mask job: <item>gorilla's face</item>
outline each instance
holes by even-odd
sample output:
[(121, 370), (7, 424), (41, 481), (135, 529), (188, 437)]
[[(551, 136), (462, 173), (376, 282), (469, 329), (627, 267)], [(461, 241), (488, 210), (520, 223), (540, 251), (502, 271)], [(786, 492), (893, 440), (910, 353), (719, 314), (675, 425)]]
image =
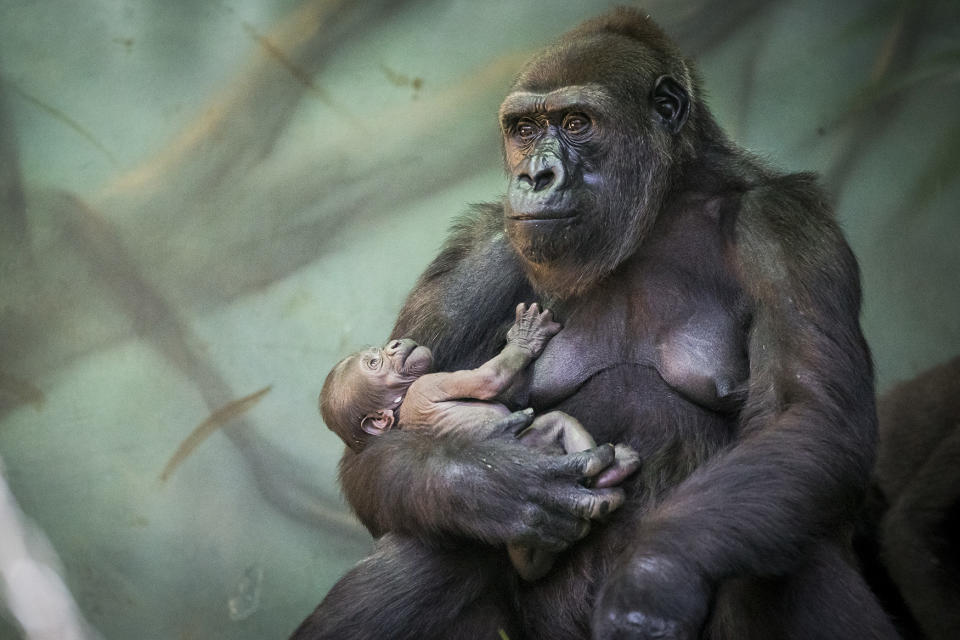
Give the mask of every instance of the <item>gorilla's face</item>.
[(545, 93), (517, 92), (510, 94), (502, 105), (500, 113), (504, 136), (505, 157), (510, 175), (506, 201), (506, 229), (517, 251), (533, 264), (544, 264), (556, 261), (578, 250), (579, 238), (595, 226), (591, 218), (596, 213), (598, 196), (604, 192), (604, 176), (599, 171), (598, 160), (603, 157), (603, 123), (597, 107), (604, 95), (599, 87), (569, 86)]
[[(656, 217), (674, 162), (675, 135), (685, 122), (689, 107), (687, 93), (677, 81), (659, 72), (644, 47), (622, 36), (585, 36), (556, 50), (550, 48), (531, 62), (502, 104), (499, 115), (504, 145), (504, 157), (510, 181), (504, 203), (505, 227), (510, 242), (521, 257), (530, 280), (540, 292), (559, 298), (572, 295), (602, 278), (635, 250)], [(594, 61), (595, 68), (584, 65), (584, 60)]]

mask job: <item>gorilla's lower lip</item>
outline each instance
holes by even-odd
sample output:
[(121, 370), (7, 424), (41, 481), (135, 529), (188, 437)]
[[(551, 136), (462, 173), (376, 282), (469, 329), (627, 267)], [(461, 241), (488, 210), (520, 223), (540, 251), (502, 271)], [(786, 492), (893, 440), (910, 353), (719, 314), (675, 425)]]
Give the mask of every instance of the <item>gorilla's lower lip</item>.
[(520, 222), (543, 222), (569, 220), (578, 217), (579, 214), (575, 212), (552, 213), (548, 212), (527, 213), (529, 214), (514, 213), (508, 216), (508, 220)]

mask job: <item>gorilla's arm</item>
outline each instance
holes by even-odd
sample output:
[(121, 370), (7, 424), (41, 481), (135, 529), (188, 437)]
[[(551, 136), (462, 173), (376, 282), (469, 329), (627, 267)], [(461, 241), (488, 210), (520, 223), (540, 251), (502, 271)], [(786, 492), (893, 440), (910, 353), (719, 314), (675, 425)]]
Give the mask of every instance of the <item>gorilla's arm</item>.
[(876, 424), (872, 364), (859, 325), (860, 290), (857, 263), (823, 202), (822, 194), (808, 175), (781, 177), (747, 196), (737, 221), (732, 255), (738, 278), (751, 303), (748, 351), (750, 370), (746, 401), (740, 415), (736, 444), (695, 471), (645, 518), (632, 552), (605, 585), (595, 620), (600, 628), (632, 612), (678, 625), (693, 635), (703, 622), (712, 591), (722, 579), (739, 576), (775, 576), (791, 573), (815, 538), (835, 538), (860, 501), (874, 454)]
[(518, 444), (511, 435), (529, 422), (516, 422), (502, 424), (500, 433), (478, 440), (465, 433), (426, 435), (426, 430), (391, 431), (375, 439), (358, 455), (348, 450), (341, 462), (341, 481), (344, 491), (360, 518), (375, 537), (391, 531), (424, 539), (464, 537), (492, 544), (514, 543), (531, 544), (558, 551), (589, 532), (589, 520), (603, 515), (623, 504), (622, 489), (587, 490), (577, 482), (583, 477), (592, 477), (614, 462), (615, 453), (612, 444), (565, 456), (546, 455)]
[[(340, 477), (344, 493), (362, 521), (376, 537), (390, 530), (421, 538), (455, 535), (496, 544), (509, 543), (532, 544), (556, 551), (588, 533), (589, 521), (621, 505), (624, 493), (618, 488), (589, 490), (579, 484), (579, 479), (597, 474), (615, 460), (612, 445), (565, 456), (546, 455), (523, 445), (512, 436), (517, 430), (508, 417), (497, 433), (479, 439), (473, 434), (429, 433), (425, 430), (391, 432), (375, 439), (359, 454), (347, 450), (341, 462)], [(417, 282), (400, 314), (392, 336), (408, 336), (434, 349), (438, 371), (475, 368), (501, 349), (518, 301), (534, 299), (502, 234), (502, 208), (486, 204), (456, 224), (445, 247)]]

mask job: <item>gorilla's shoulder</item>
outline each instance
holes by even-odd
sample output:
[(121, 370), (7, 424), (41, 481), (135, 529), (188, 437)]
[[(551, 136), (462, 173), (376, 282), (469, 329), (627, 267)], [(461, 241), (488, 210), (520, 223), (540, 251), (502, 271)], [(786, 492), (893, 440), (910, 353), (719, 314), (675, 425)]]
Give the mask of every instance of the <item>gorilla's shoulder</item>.
[(503, 224), (503, 206), (498, 203), (473, 204), (465, 213), (454, 219), (440, 253), (424, 274), (425, 279), (430, 279), (451, 271), (463, 269), (482, 264), (487, 267), (503, 266), (516, 263), (516, 258), (505, 236)]
[(858, 273), (855, 259), (836, 220), (830, 199), (815, 173), (805, 172), (788, 174), (772, 174), (751, 186), (746, 195), (736, 223), (736, 243), (743, 262), (754, 265), (749, 269), (757, 280), (780, 279), (788, 276), (808, 282), (822, 282), (829, 279), (837, 283), (844, 282), (855, 290)]
[(504, 209), (501, 203), (481, 203), (471, 205), (465, 213), (454, 219), (450, 229), (446, 245), (453, 245), (478, 248), (486, 244), (499, 240), (504, 244)]
[(842, 242), (842, 235), (836, 222), (833, 208), (827, 193), (820, 183), (818, 175), (812, 172), (783, 174), (772, 173), (752, 184), (745, 197), (738, 221), (738, 226), (742, 232), (761, 237), (768, 242), (805, 243)]
[(442, 250), (420, 277), (406, 301), (391, 335), (395, 337), (408, 336), (434, 349), (438, 367), (444, 370), (478, 366), (484, 359), (495, 353), (491, 345), (503, 343), (502, 321), (513, 319), (513, 310), (519, 300), (531, 299), (532, 294), (517, 257), (507, 240), (503, 226), (503, 207), (497, 204), (473, 205), (469, 211), (454, 221)]
[(820, 183), (819, 176), (812, 172), (784, 173), (769, 172), (750, 184), (744, 204), (745, 223), (759, 223), (765, 220), (771, 224), (780, 224), (793, 225), (810, 219), (833, 218), (833, 211), (825, 190)]

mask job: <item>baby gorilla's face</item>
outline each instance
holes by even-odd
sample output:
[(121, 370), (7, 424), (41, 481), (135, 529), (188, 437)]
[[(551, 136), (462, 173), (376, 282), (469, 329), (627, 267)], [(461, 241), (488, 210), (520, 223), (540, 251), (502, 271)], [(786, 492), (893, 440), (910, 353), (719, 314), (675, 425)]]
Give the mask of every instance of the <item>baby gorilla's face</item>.
[(389, 401), (384, 407), (399, 406), (403, 394), (412, 382), (421, 376), (431, 371), (433, 363), (432, 353), (429, 348), (419, 345), (411, 339), (405, 338), (391, 341), (381, 348), (373, 348), (361, 353), (358, 365), (362, 374), (372, 386), (384, 389)]

